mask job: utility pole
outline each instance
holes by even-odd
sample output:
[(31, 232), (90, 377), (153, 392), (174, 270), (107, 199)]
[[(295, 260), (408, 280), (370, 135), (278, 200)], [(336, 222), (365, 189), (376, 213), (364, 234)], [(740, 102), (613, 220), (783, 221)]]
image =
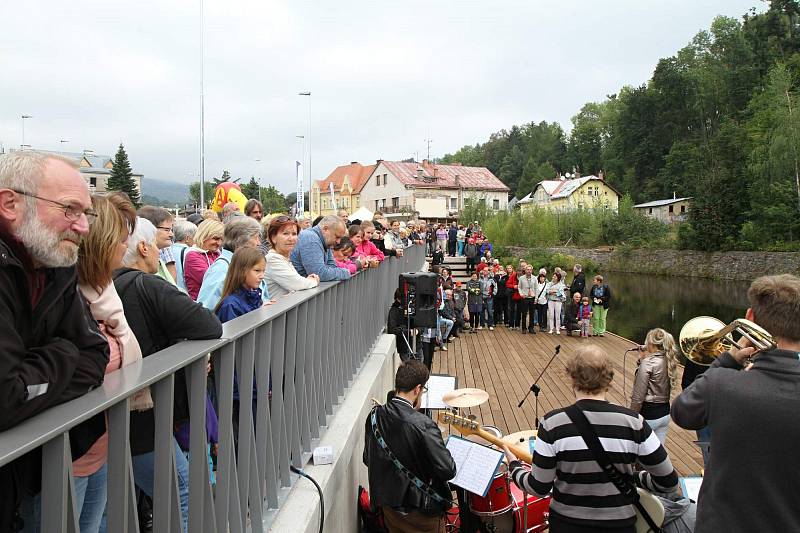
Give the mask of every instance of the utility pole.
[(425, 139), (425, 141), (427, 144), (427, 159), (430, 163), (430, 146), (432, 142), (432, 139), (428, 138), (429, 139)]

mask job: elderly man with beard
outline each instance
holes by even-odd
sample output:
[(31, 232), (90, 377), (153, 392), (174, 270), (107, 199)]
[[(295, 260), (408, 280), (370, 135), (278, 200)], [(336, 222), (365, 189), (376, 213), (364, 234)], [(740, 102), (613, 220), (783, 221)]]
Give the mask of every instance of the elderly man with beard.
[(337, 266), (332, 253), (332, 248), (340, 239), (346, 235), (346, 226), (336, 215), (327, 215), (317, 225), (306, 231), (301, 232), (298, 237), (297, 243), (290, 256), (290, 261), (301, 276), (307, 276), (312, 273), (319, 276), (320, 282), (350, 279), (350, 274), (348, 270)]
[[(87, 235), (94, 216), (89, 190), (75, 163), (65, 158), (28, 151), (0, 155), (0, 431), (4, 431), (50, 407), (78, 397), (101, 385), (109, 358), (109, 347), (78, 290), (75, 265), (82, 236)], [(14, 531), (21, 526), (17, 509), (24, 493), (35, 494), (41, 489), (41, 450), (37, 449), (0, 469), (0, 531)], [(73, 459), (82, 456), (105, 431), (102, 413), (70, 431)]]

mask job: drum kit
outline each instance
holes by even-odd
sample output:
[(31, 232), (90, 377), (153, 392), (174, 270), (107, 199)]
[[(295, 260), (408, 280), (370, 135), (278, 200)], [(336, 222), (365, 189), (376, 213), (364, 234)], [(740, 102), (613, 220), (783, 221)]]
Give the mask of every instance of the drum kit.
[[(481, 522), (480, 531), (500, 533), (534, 533), (547, 530), (549, 526), (548, 521), (551, 496), (541, 497), (523, 492), (512, 480), (508, 465), (505, 461), (498, 466), (486, 496), (465, 492), (465, 498), (460, 499), (466, 508), (459, 511), (462, 518), (460, 525), (462, 529), (465, 524), (464, 515), (471, 514)], [(462, 410), (478, 406), (488, 401), (490, 395), (484, 390), (472, 388), (454, 389), (442, 396), (442, 402), (454, 409), (441, 413), (438, 418), (440, 422), (446, 424), (455, 429), (467, 439), (478, 444), (499, 449), (506, 445), (523, 461), (524, 467), (529, 471), (537, 430), (526, 430), (504, 436), (501, 430), (495, 426), (481, 425), (476, 421), (476, 417)], [(452, 527), (451, 531), (460, 531), (459, 525)]]

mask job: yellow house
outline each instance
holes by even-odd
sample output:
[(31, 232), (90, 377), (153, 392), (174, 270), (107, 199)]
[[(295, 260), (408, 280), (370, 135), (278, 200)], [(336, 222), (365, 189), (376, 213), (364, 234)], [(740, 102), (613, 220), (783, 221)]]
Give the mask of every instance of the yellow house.
[(567, 211), (581, 209), (609, 209), (617, 211), (621, 194), (605, 182), (601, 173), (599, 177), (593, 175), (569, 179), (562, 177), (557, 180), (546, 180), (539, 183), (532, 193), (523, 198), (517, 204), (523, 212), (535, 208), (559, 211)]
[[(312, 186), (310, 197), (310, 208), (312, 213), (320, 215), (336, 214), (339, 209), (344, 209), (351, 213), (360, 208), (359, 194), (362, 187), (374, 169), (375, 165), (364, 166), (357, 162), (351, 162), (350, 164), (337, 167), (325, 180), (315, 180)], [(331, 185), (333, 185), (333, 198), (331, 198)]]

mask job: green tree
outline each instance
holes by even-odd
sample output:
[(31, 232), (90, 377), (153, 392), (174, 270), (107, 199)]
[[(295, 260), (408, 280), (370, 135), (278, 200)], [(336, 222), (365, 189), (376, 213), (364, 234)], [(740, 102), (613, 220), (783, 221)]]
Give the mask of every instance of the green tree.
[[(267, 187), (261, 187), (261, 197), (265, 214), (272, 213), (283, 213), (287, 211), (287, 199), (274, 185), (270, 185)], [(293, 193), (295, 200), (296, 198), (296, 193)]]
[(126, 193), (129, 197), (131, 201), (137, 208), (141, 206), (139, 191), (132, 174), (132, 171), (127, 154), (121, 142), (113, 160), (111, 172), (106, 185), (106, 190), (111, 191), (118, 191)]
[(259, 184), (256, 180), (255, 177), (251, 177), (248, 183), (240, 186), (241, 191), (246, 198), (251, 199), (259, 199)]
[(222, 175), (217, 178), (213, 178), (212, 184), (214, 188), (222, 183), (226, 182), (230, 182), (237, 183), (242, 179), (240, 178), (233, 179), (230, 174), (228, 170), (223, 170)]
[[(189, 199), (191, 203), (198, 205), (200, 204), (200, 182), (197, 181), (190, 184), (189, 189)], [(204, 190), (204, 197), (206, 205), (201, 207), (208, 207), (214, 198), (215, 185), (207, 181), (206, 180)]]

